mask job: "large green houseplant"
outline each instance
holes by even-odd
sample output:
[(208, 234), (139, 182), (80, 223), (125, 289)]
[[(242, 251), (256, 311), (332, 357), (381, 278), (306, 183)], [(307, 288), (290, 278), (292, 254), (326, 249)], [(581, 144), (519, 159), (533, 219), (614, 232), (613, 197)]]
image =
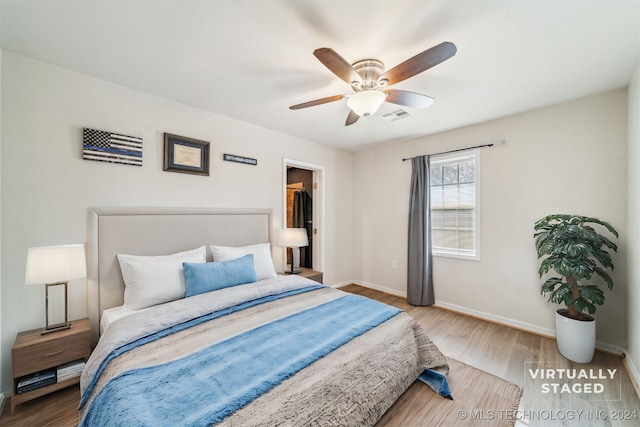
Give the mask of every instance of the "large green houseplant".
[[(607, 270), (614, 270), (610, 251), (617, 252), (617, 245), (597, 230), (607, 231), (617, 238), (619, 233), (608, 223), (591, 217), (561, 214), (551, 214), (537, 221), (534, 227), (534, 235), (538, 258), (541, 260), (538, 273), (541, 278), (551, 270), (559, 275), (550, 277), (542, 284), (541, 294), (549, 294), (549, 301), (557, 304), (566, 305), (566, 309), (558, 310), (556, 318), (556, 335), (560, 352), (571, 360), (583, 363), (590, 362), (594, 350), (587, 348), (586, 352), (592, 355), (568, 356), (564, 353), (572, 352), (569, 348), (584, 344), (595, 349), (595, 319), (589, 315), (595, 313), (597, 306), (605, 303), (605, 295), (602, 289), (590, 280), (596, 276), (607, 285), (610, 290), (613, 286), (613, 282)], [(566, 332), (560, 330), (567, 321), (558, 318), (558, 315), (566, 319), (570, 319), (590, 325), (581, 326), (576, 323), (576, 328), (589, 327), (592, 337), (577, 337), (578, 332), (573, 329)], [(568, 344), (561, 342), (565, 335), (573, 342)]]

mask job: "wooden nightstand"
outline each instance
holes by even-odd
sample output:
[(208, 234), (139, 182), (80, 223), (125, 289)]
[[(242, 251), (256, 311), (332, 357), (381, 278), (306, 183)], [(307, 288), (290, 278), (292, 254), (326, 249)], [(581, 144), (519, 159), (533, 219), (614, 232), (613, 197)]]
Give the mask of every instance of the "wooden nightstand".
[(13, 415), (17, 405), (66, 387), (80, 383), (80, 376), (41, 387), (33, 390), (18, 394), (17, 389), (19, 378), (81, 359), (87, 360), (91, 352), (91, 330), (88, 318), (72, 321), (70, 329), (42, 335), (41, 328), (18, 333), (12, 348), (13, 376), (13, 395), (11, 399), (11, 415)]
[(320, 283), (322, 284), (323, 282), (323, 272), (316, 271), (309, 268), (301, 267), (301, 273), (299, 273), (299, 276), (305, 277)]

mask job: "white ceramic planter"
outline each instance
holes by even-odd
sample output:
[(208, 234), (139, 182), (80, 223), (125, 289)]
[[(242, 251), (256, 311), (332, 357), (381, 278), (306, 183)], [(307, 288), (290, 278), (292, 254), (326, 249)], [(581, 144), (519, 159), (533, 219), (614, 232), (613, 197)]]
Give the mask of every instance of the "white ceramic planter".
[(596, 338), (596, 321), (592, 316), (586, 315), (591, 320), (585, 321), (575, 320), (561, 315), (560, 312), (567, 312), (566, 308), (556, 311), (556, 338), (559, 351), (565, 358), (578, 363), (590, 363), (594, 355)]

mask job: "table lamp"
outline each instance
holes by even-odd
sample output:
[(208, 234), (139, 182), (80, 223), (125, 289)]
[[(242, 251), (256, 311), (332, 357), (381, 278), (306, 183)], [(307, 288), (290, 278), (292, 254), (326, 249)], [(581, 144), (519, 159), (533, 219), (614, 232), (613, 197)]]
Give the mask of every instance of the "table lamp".
[[(45, 327), (41, 334), (49, 333), (70, 328), (71, 324), (68, 320), (68, 306), (67, 281), (86, 277), (86, 264), (84, 244), (64, 245), (29, 248), (27, 256), (25, 285), (45, 284)], [(49, 287), (64, 285), (64, 322), (49, 326)]]
[(308, 246), (309, 244), (306, 228), (286, 228), (280, 230), (278, 242), (279, 246), (292, 247), (292, 256), (291, 271), (286, 273), (297, 274), (301, 272), (300, 267), (300, 247)]

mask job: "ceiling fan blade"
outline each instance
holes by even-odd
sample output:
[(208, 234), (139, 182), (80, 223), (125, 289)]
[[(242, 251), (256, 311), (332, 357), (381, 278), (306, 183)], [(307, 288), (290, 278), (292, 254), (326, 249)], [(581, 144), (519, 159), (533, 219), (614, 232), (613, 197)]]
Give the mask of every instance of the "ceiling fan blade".
[(414, 108), (421, 108), (421, 109), (429, 107), (433, 103), (434, 99), (428, 96), (421, 94), (413, 92), (398, 90), (389, 89), (384, 91), (387, 95), (386, 102), (397, 104)]
[(349, 126), (357, 122), (360, 117), (358, 114), (357, 114), (352, 110), (350, 110), (349, 114), (347, 117), (345, 124), (345, 126)]
[(351, 85), (353, 81), (361, 82), (361, 78), (351, 65), (343, 58), (340, 55), (330, 48), (320, 48), (313, 51), (316, 58), (321, 62), (331, 71), (337, 76), (348, 84)]
[(299, 104), (294, 105), (289, 107), (289, 109), (294, 110), (310, 107), (327, 103), (337, 101), (344, 98), (346, 95), (337, 95), (329, 97), (323, 98)]
[(452, 43), (448, 42), (444, 42), (420, 53), (389, 70), (380, 77), (380, 80), (384, 79), (388, 80), (388, 85), (394, 84), (416, 75), (450, 58), (456, 54), (457, 50), (456, 46)]

